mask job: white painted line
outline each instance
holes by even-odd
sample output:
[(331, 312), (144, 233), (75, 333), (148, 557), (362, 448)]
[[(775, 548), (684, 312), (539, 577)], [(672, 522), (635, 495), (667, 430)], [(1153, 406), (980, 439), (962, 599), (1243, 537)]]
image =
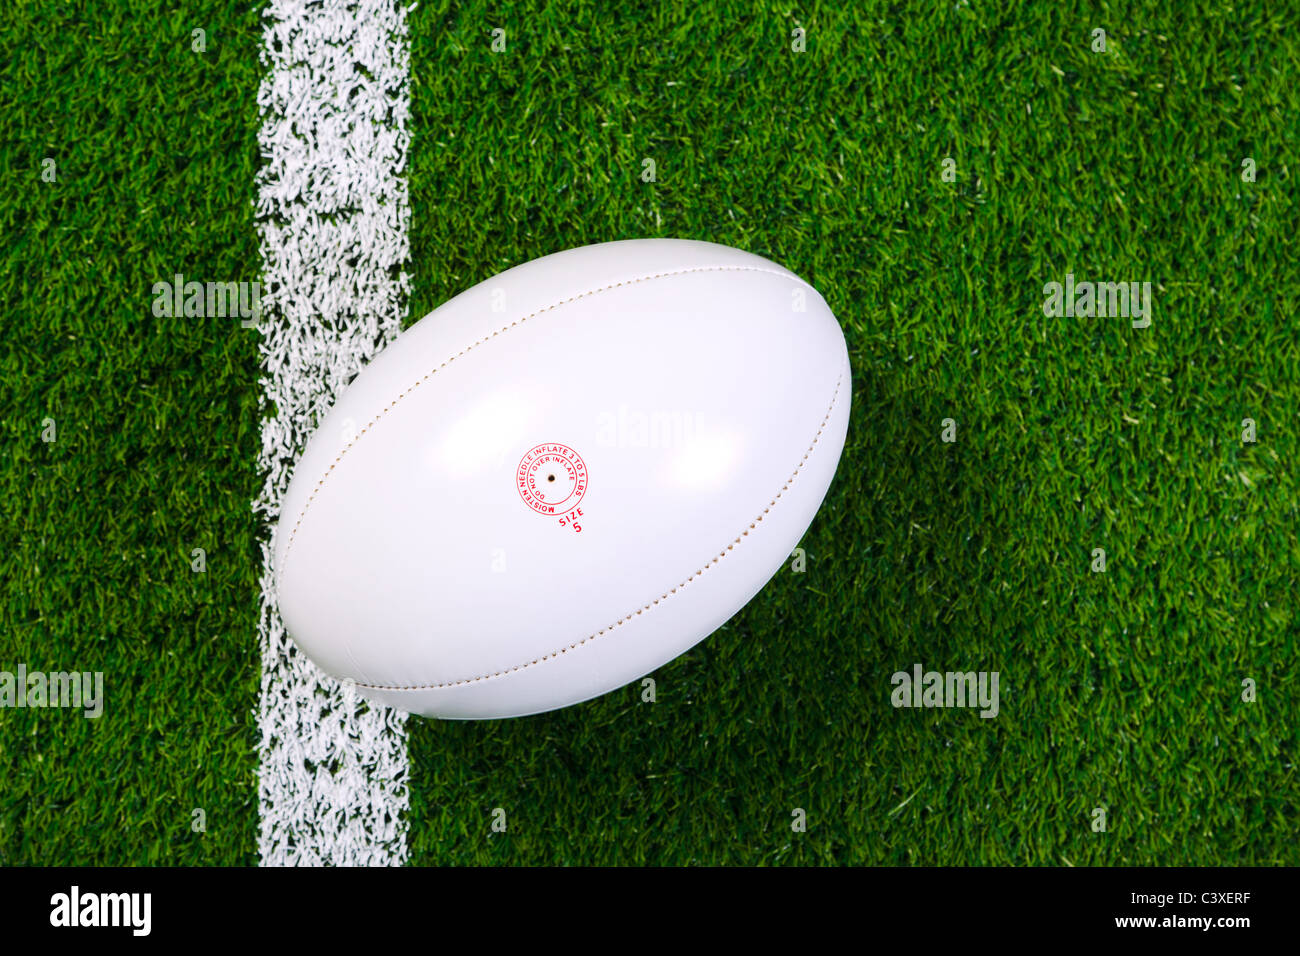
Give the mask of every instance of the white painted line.
[(404, 715), (369, 705), (315, 668), (286, 637), (273, 594), (273, 528), (293, 464), (322, 415), (351, 377), (401, 329), (410, 283), (401, 267), (409, 257), (409, 201), (405, 173), (409, 142), (410, 74), (405, 0), (270, 0), (264, 10), (263, 65), (268, 69), (257, 97), (263, 123), (258, 137), (264, 162), (258, 176), (257, 214), (263, 264), (262, 365), (262, 489), (253, 507), (269, 524), (262, 546), (260, 633), (262, 669), (259, 715), (260, 858), (263, 865), (401, 865), (407, 857), (408, 764)]

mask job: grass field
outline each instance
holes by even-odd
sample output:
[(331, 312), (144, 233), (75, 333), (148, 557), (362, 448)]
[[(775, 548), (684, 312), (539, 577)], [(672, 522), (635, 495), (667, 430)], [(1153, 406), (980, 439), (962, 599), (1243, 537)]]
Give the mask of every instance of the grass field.
[[(769, 257), (814, 283), (843, 323), (855, 374), (850, 436), (831, 494), (805, 539), (806, 573), (782, 572), (720, 632), (659, 672), (653, 706), (633, 686), (565, 711), (509, 722), (411, 724), (411, 863), (1300, 865), (1300, 494), (1300, 245), (1300, 11), (1270, 4), (1125, 4), (1093, 12), (1034, 3), (785, 7), (742, 4), (430, 4), (412, 12), (412, 318), (510, 265), (583, 243), (656, 236), (715, 240)], [(258, 547), (258, 339), (236, 319), (154, 317), (151, 286), (174, 275), (254, 281), (260, 19), (245, 3), (20, 3), (0, 27), (1, 306), (0, 669), (104, 671), (105, 715), (0, 708), (0, 864), (255, 864)], [(1001, 712), (891, 707), (892, 673), (924, 669), (1000, 672)], [(1119, 317), (1044, 316), (1044, 284), (1083, 281), (1152, 283), (1150, 327)], [(511, 821), (506, 835), (489, 831), (496, 807)], [(492, 28), (506, 29), (506, 52), (491, 52)], [(192, 549), (206, 550), (207, 573), (191, 571)], [(806, 52), (791, 51), (794, 28), (806, 28)]]

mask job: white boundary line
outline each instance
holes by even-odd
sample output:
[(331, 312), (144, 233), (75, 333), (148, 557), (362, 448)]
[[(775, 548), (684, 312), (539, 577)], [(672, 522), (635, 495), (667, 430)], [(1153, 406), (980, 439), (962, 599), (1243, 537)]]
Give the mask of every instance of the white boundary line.
[(263, 123), (258, 137), (264, 162), (258, 176), (257, 210), (264, 278), (262, 302), (262, 491), (252, 507), (271, 525), (263, 542), (259, 630), (262, 666), (259, 712), (259, 852), (262, 865), (401, 865), (407, 857), (408, 764), (404, 714), (367, 705), (315, 668), (287, 639), (273, 596), (273, 527), (293, 464), (320, 417), (354, 374), (401, 329), (410, 283), (401, 267), (409, 257), (409, 204), (405, 167), (409, 143), (410, 65), (404, 0), (269, 0), (264, 10), (263, 81), (257, 97)]

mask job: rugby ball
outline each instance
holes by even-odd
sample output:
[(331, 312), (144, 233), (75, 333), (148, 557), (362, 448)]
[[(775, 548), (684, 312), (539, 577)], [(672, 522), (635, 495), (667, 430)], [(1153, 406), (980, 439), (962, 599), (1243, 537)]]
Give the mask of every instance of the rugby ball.
[(307, 444), (282, 503), (274, 545), (274, 569), (280, 614), (292, 639), (318, 666), (376, 701), (416, 714), (446, 718), (494, 718), (534, 714), (586, 700), (645, 676), (721, 627), (785, 564), (828, 491), (845, 441), (851, 394), (849, 359), (841, 329), (819, 292), (791, 272), (756, 255), (707, 242), (655, 239), (612, 242), (565, 251), (512, 268), (458, 295), (396, 338), (346, 388)]

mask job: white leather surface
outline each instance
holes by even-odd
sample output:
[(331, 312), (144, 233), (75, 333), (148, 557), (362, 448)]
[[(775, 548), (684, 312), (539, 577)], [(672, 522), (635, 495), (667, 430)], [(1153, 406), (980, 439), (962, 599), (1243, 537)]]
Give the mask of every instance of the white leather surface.
[[(749, 600), (784, 562), (811, 521), (833, 476), (847, 426), (851, 387), (844, 337), (820, 295), (783, 268), (739, 250), (687, 240), (636, 240), (574, 249), (513, 268), (456, 297), (401, 335), (349, 387), (308, 445), (284, 501), (275, 549), (280, 609), (291, 636), (325, 671), (357, 680), (359, 691), (411, 712), (444, 717), (503, 717), (539, 712), (590, 698), (641, 677), (703, 639)], [(526, 505), (515, 483), (524, 453), (541, 443), (562, 443), (582, 456), (587, 476), (577, 531)], [(794, 310), (794, 291), (805, 294), (806, 312)]]

